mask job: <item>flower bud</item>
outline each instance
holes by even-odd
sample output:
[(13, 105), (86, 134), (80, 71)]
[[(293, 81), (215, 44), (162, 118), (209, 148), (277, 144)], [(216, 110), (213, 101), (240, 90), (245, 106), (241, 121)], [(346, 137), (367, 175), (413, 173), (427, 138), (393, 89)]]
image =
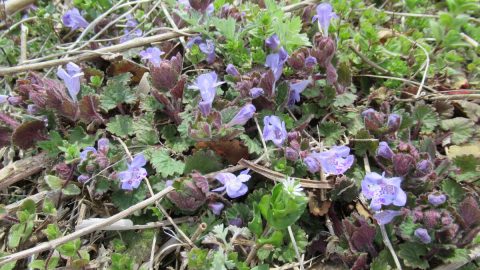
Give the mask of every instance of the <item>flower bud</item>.
[(423, 222), (427, 228), (433, 228), (437, 225), (440, 220), (441, 216), (439, 212), (435, 210), (428, 210), (424, 212)]
[(21, 104), (23, 100), (22, 97), (18, 96), (11, 96), (7, 98), (8, 103), (13, 106), (17, 106)]
[(288, 140), (290, 141), (297, 140), (300, 136), (299, 132), (297, 131), (291, 131), (287, 133)]
[(419, 228), (415, 230), (414, 234), (422, 243), (427, 244), (431, 242), (431, 238), (426, 229), (422, 228)]
[(290, 147), (286, 147), (285, 152), (285, 156), (287, 160), (294, 161), (298, 160), (299, 156), (298, 152), (294, 149)]
[(312, 156), (307, 156), (304, 160), (304, 162), (307, 167), (308, 171), (312, 173), (316, 173), (316, 172), (320, 171), (320, 165), (318, 161)]
[(228, 64), (226, 68), (226, 72), (230, 75), (236, 77), (240, 76), (240, 73), (239, 72), (233, 64)]
[(250, 92), (250, 95), (253, 99), (258, 98), (258, 97), (263, 95), (264, 94), (264, 90), (262, 88), (256, 87), (255, 88), (251, 88), (249, 92)]
[(96, 158), (96, 161), (100, 169), (106, 169), (104, 168), (108, 167), (109, 163), (109, 160), (106, 156), (100, 155)]
[(99, 139), (97, 143), (97, 147), (98, 151), (104, 154), (106, 154), (108, 152), (109, 146), (109, 140), (106, 138), (101, 138), (103, 139)]
[(388, 160), (392, 160), (394, 154), (390, 147), (389, 146), (387, 142), (382, 141), (382, 142), (379, 143), (379, 146), (377, 150), (377, 156), (379, 156)]
[(401, 123), (401, 116), (397, 114), (390, 114), (388, 118), (387, 125), (389, 133), (390, 132), (394, 132), (398, 131), (399, 128)]
[(220, 202), (216, 202), (212, 203), (209, 203), (208, 206), (215, 215), (220, 215), (222, 210), (223, 210), (224, 206), (224, 204)]
[(375, 132), (382, 128), (385, 120), (385, 115), (370, 108), (370, 109), (365, 110), (362, 114), (367, 130)]
[(422, 160), (416, 164), (416, 172), (415, 176), (419, 177), (423, 177), (429, 175), (433, 170), (433, 165), (431, 161), (426, 159), (424, 160)]
[(297, 50), (289, 57), (287, 61), (288, 63), (293, 69), (298, 70), (302, 69), (305, 65), (305, 55), (303, 50)]
[(38, 114), (40, 109), (39, 107), (34, 104), (30, 104), (28, 105), (27, 106), (27, 110), (28, 114), (33, 115)]
[(235, 218), (230, 220), (229, 219), (229, 224), (240, 228), (243, 227), (243, 220), (240, 218)]
[(90, 179), (91, 178), (87, 175), (83, 174), (79, 176), (78, 176), (77, 180), (79, 181), (77, 182), (84, 183)]
[(428, 198), (429, 203), (433, 205), (434, 206), (438, 206), (446, 202), (446, 196), (443, 194), (430, 194), (429, 193)]
[(316, 58), (312, 56), (308, 56), (305, 60), (305, 67), (308, 68), (312, 68), (316, 66), (317, 64), (317, 60)]
[(266, 39), (265, 41), (265, 45), (272, 50), (276, 50), (280, 44), (280, 42), (279, 37), (275, 34), (273, 34), (273, 35)]
[(71, 169), (69, 165), (65, 163), (58, 163), (54, 168), (55, 171), (58, 177), (65, 180), (71, 177)]
[(338, 76), (337, 72), (335, 68), (332, 64), (328, 64), (326, 68), (326, 78), (327, 82), (331, 85), (335, 84), (337, 82)]
[(405, 176), (413, 169), (415, 161), (413, 157), (407, 154), (403, 154), (402, 153), (398, 154), (393, 155), (393, 162), (394, 172), (399, 176)]

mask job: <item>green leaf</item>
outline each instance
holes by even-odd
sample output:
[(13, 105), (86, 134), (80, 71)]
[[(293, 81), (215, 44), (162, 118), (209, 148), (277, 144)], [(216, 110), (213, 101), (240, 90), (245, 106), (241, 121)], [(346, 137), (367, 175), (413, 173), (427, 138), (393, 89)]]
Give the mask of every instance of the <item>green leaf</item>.
[(79, 195), (81, 192), (80, 188), (76, 185), (72, 183), (71, 183), (66, 186), (66, 187), (62, 189), (62, 193), (67, 196), (70, 195), (70, 196)]
[(49, 187), (53, 190), (59, 190), (62, 188), (64, 181), (61, 179), (55, 176), (51, 175), (46, 175), (45, 177), (45, 181)]
[(253, 214), (253, 219), (248, 224), (248, 228), (258, 237), (260, 237), (263, 231), (263, 227), (261, 215), (259, 208), (257, 203), (254, 203), (253, 208), (254, 209)]
[(344, 107), (349, 106), (353, 104), (357, 98), (357, 95), (347, 92), (346, 93), (339, 95), (336, 96), (333, 105), (336, 107)]
[(69, 257), (73, 257), (73, 256), (77, 255), (77, 251), (80, 249), (81, 245), (81, 241), (80, 239), (76, 239), (68, 242), (58, 247), (57, 249), (61, 255)]
[(147, 145), (154, 145), (159, 142), (158, 141), (158, 136), (159, 138), (157, 131), (155, 127), (154, 115), (151, 113), (146, 113), (142, 118), (136, 119), (133, 123), (133, 127), (136, 137), (138, 140), (140, 142)]
[[(7, 263), (2, 266), (0, 266), (0, 270), (12, 270), (14, 269), (16, 265), (16, 261), (11, 262)], [(7, 253), (1, 252), (0, 253), (0, 258), (1, 258), (8, 255)]]
[(413, 242), (408, 242), (399, 245), (399, 249), (398, 256), (403, 259), (403, 261), (406, 266), (414, 268), (427, 269), (429, 265), (428, 261), (421, 256), (427, 255), (427, 248), (422, 244), (417, 243)]
[(48, 240), (50, 241), (58, 238), (62, 236), (62, 234), (57, 224), (48, 224), (46, 230), (45, 228), (42, 232), (46, 235)]
[(257, 138), (252, 139), (246, 134), (241, 134), (239, 137), (240, 139), (244, 144), (247, 147), (248, 151), (250, 154), (254, 154), (261, 155), (263, 152), (264, 151), (262, 146), (260, 142), (259, 142)]
[(223, 168), (223, 163), (222, 165), (221, 159), (214, 151), (210, 150), (199, 150), (192, 155), (188, 156), (185, 161), (185, 166), (184, 173), (189, 173), (195, 170), (199, 171), (200, 173), (205, 174), (212, 172), (218, 171)]
[(443, 120), (441, 122), (441, 128), (444, 130), (448, 130), (452, 132), (451, 139), (454, 144), (460, 144), (466, 142), (470, 137), (474, 135), (475, 129), (475, 124), (470, 119), (459, 117), (451, 119)]
[(44, 199), (43, 204), (42, 211), (43, 209), (44, 214), (55, 216), (56, 216), (57, 212), (57, 211), (54, 204), (52, 200), (47, 197), (47, 198)]
[(148, 159), (157, 172), (164, 178), (178, 174), (182, 174), (185, 168), (185, 164), (170, 157), (169, 152), (165, 150), (161, 149), (149, 148), (145, 153), (146, 158)]
[(415, 224), (412, 217), (408, 216), (399, 226), (399, 231), (402, 238), (406, 240), (414, 238), (413, 237), (414, 232), (419, 226), (416, 224)]
[(464, 101), (460, 101), (459, 104), (462, 108), (465, 113), (468, 117), (470, 119), (474, 122), (476, 122), (479, 120), (480, 116), (480, 105), (472, 102)]
[(373, 261), (370, 266), (370, 270), (388, 270), (392, 269), (391, 262), (392, 261), (390, 253), (385, 249), (378, 254), (378, 256), (373, 259)]
[(310, 42), (306, 34), (307, 33), (300, 33), (302, 28), (302, 22), (300, 17), (296, 16), (290, 19), (285, 16), (283, 21), (278, 21), (272, 25), (273, 29), (273, 32), (277, 34), (282, 44), (289, 53), (300, 47), (305, 46), (309, 46)]
[(223, 19), (215, 17), (214, 17), (212, 21), (216, 29), (228, 40), (232, 40), (236, 38), (235, 36), (236, 20), (232, 17), (228, 17), (228, 19)]
[(130, 104), (135, 102), (136, 98), (135, 94), (128, 85), (130, 81), (132, 74), (127, 72), (112, 78), (108, 80), (107, 84), (104, 88), (103, 92), (100, 96), (100, 107), (106, 111), (110, 110), (114, 108), (118, 105), (124, 103)]
[(258, 248), (257, 255), (256, 253), (258, 259), (262, 262), (266, 260), (270, 255), (272, 251), (272, 250), (262, 247), (259, 250)]
[(111, 199), (113, 204), (121, 210), (124, 210), (131, 206), (144, 200), (147, 194), (147, 190), (146, 185), (142, 184), (139, 187), (131, 192), (126, 192), (122, 190), (118, 190), (112, 193)]
[(41, 141), (37, 143), (39, 147), (43, 150), (47, 152), (49, 157), (55, 157), (59, 155), (62, 151), (58, 148), (63, 145), (63, 140), (61, 135), (56, 131), (50, 131), (49, 136), (50, 136), (49, 140)]
[(110, 270), (133, 270), (134, 268), (135, 261), (129, 256), (125, 254), (121, 253), (113, 253), (111, 256), (111, 260), (112, 262)]
[(278, 230), (275, 230), (270, 237), (266, 238), (263, 238), (263, 237), (257, 240), (258, 243), (262, 245), (269, 244), (270, 244), (276, 247), (280, 247), (283, 243), (283, 240), (284, 236), (282, 232)]
[(469, 252), (467, 249), (455, 248), (452, 250), (452, 254), (449, 256), (442, 257), (442, 260), (446, 263), (466, 263), (470, 261), (469, 256)]
[(379, 141), (374, 138), (367, 130), (363, 129), (358, 132), (357, 133), (355, 137), (356, 141), (354, 141), (355, 147), (354, 145), (355, 153), (358, 156), (363, 156), (369, 152), (370, 154), (374, 154), (379, 144)]
[(465, 194), (465, 192), (460, 184), (459, 184), (455, 181), (451, 179), (445, 179), (442, 183), (442, 190), (450, 197), (448, 198), (454, 201), (454, 202), (458, 202), (462, 201)]
[(427, 132), (432, 132), (434, 129), (438, 124), (438, 118), (437, 114), (434, 110), (434, 109), (429, 106), (425, 105), (418, 105), (414, 110), (412, 117), (414, 121), (414, 124), (420, 126), (422, 131)]
[(340, 123), (332, 122), (334, 121), (330, 121), (328, 122), (324, 122), (319, 125), (319, 127), (320, 135), (325, 138), (325, 144), (329, 146), (334, 145), (335, 145), (337, 140), (339, 140), (344, 133), (345, 129), (345, 128), (340, 125)]
[(123, 115), (117, 115), (113, 118), (110, 118), (109, 122), (107, 125), (107, 130), (115, 135), (119, 136), (124, 138), (135, 133), (135, 130), (133, 125), (133, 121), (131, 117)]

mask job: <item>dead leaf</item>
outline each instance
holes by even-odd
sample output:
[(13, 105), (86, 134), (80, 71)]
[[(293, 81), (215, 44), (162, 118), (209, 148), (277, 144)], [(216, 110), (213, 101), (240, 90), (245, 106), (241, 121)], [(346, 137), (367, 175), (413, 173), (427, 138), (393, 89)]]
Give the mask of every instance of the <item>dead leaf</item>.
[(323, 216), (328, 213), (329, 210), (332, 204), (331, 200), (320, 201), (320, 198), (316, 194), (312, 192), (308, 192), (308, 196), (309, 200), (308, 203), (309, 209), (311, 214), (315, 216)]
[(372, 216), (369, 212), (364, 206), (361, 202), (357, 202), (355, 206), (356, 209), (359, 214), (363, 217), (367, 219), (372, 218)]
[(239, 160), (244, 159), (249, 159), (248, 149), (241, 141), (234, 139), (236, 140), (227, 140), (213, 141), (201, 142), (197, 143), (196, 148), (201, 149), (207, 148), (215, 151), (218, 155), (227, 160), (230, 164), (235, 165)]
[(47, 139), (46, 132), (45, 124), (43, 121), (35, 120), (34, 121), (24, 122), (20, 126), (16, 128), (12, 135), (12, 143), (22, 149), (27, 149), (35, 145), (37, 141), (39, 141)]
[(131, 79), (132, 83), (138, 84), (142, 78), (144, 73), (149, 71), (148, 70), (148, 69), (130, 60), (124, 59), (123, 60), (111, 63), (107, 70), (107, 74), (110, 76), (114, 76), (128, 72), (129, 72), (133, 75)]
[(480, 158), (480, 142), (474, 142), (472, 143), (459, 146), (455, 145), (450, 146), (448, 149), (447, 155), (449, 159), (452, 159), (459, 156), (470, 155), (472, 155), (478, 158)]

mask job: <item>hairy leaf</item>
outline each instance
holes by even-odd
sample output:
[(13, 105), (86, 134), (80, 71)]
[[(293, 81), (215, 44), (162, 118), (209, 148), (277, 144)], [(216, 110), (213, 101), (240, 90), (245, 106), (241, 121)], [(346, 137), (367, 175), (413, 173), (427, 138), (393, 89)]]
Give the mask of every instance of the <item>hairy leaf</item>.
[(120, 137), (126, 138), (130, 135), (134, 135), (135, 131), (133, 123), (133, 119), (131, 117), (123, 115), (117, 115), (113, 118), (110, 118), (109, 122), (107, 125), (107, 130), (112, 133)]
[(470, 119), (459, 117), (451, 119), (443, 120), (441, 122), (441, 128), (444, 130), (448, 130), (452, 132), (451, 139), (454, 144), (460, 144), (465, 142), (473, 135), (475, 131), (474, 127), (475, 125)]
[(160, 175), (165, 178), (172, 176), (176, 174), (181, 174), (184, 172), (185, 164), (170, 157), (168, 151), (154, 148), (150, 148), (145, 151), (146, 157), (150, 162), (157, 172)]

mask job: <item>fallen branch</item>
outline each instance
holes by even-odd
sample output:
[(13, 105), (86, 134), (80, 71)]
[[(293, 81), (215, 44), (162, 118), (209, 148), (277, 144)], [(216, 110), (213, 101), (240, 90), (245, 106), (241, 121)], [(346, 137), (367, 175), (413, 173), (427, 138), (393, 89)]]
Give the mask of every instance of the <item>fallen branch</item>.
[(25, 250), (9, 255), (0, 258), (0, 266), (10, 262), (16, 261), (47, 250), (52, 250), (61, 245), (96, 231), (113, 224), (119, 220), (124, 218), (139, 210), (144, 208), (162, 198), (174, 189), (173, 187), (168, 187), (151, 197), (128, 208), (108, 218), (101, 222), (94, 224), (72, 233), (54, 240), (47, 242), (42, 243), (32, 248)]
[(41, 154), (16, 161), (0, 170), (0, 190), (4, 189), (15, 183), (24, 179), (39, 172), (45, 168), (51, 160), (45, 153), (41, 153)]

